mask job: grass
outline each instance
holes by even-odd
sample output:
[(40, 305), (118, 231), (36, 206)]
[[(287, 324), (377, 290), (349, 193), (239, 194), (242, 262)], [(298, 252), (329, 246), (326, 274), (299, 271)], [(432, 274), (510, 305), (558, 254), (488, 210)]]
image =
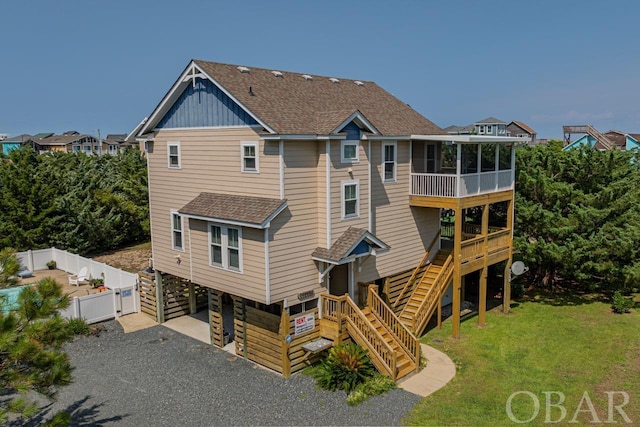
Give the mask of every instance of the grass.
[[(403, 421), (409, 425), (468, 425), (481, 426), (516, 425), (506, 413), (506, 403), (512, 393), (519, 391), (528, 391), (536, 395), (540, 403), (540, 413), (530, 424), (545, 425), (545, 391), (562, 392), (567, 398), (563, 404), (567, 413), (563, 423), (568, 423), (573, 417), (585, 392), (589, 395), (601, 422), (607, 421), (608, 401), (605, 391), (625, 391), (631, 400), (623, 409), (635, 425), (640, 424), (640, 343), (640, 315), (637, 309), (628, 314), (613, 314), (610, 303), (589, 296), (577, 297), (559, 304), (557, 299), (538, 296), (534, 299), (513, 304), (511, 313), (491, 312), (487, 314), (487, 326), (479, 329), (475, 316), (461, 325), (461, 339), (451, 339), (451, 321), (444, 322), (442, 330), (431, 330), (421, 339), (426, 343), (446, 353), (457, 364), (457, 374), (450, 384), (434, 394), (423, 399)], [(520, 420), (530, 419), (534, 412), (532, 398), (521, 394), (511, 402), (513, 414)], [(588, 424), (592, 418), (584, 401), (576, 420), (582, 424)], [(562, 415), (560, 408), (551, 407), (550, 420), (558, 420)], [(614, 411), (614, 421), (625, 424), (623, 418)], [(622, 404), (622, 395), (615, 395), (615, 404)], [(551, 402), (557, 403), (557, 395), (552, 395)]]

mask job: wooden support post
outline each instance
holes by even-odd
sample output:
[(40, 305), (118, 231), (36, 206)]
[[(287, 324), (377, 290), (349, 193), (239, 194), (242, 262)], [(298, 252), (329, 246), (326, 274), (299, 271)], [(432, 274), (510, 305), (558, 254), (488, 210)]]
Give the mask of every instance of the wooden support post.
[(511, 291), (510, 284), (510, 270), (512, 262), (513, 240), (514, 208), (514, 197), (508, 201), (507, 218), (507, 227), (511, 233), (511, 237), (509, 243), (509, 257), (505, 266), (503, 277), (503, 311), (505, 314), (510, 312)]
[(510, 286), (510, 271), (512, 259), (510, 256), (506, 263), (503, 275), (504, 275), (503, 282), (503, 311), (506, 315), (510, 310), (511, 291)]
[(195, 286), (191, 281), (188, 282), (189, 302), (189, 310), (190, 314), (195, 314), (197, 311), (196, 301)]
[(246, 313), (246, 302), (245, 298), (242, 298), (242, 311), (243, 333), (243, 358), (246, 359), (248, 358), (247, 339), (247, 334)]
[(155, 274), (155, 280), (156, 302), (156, 316), (158, 323), (164, 323), (165, 320), (164, 315), (164, 307), (163, 288), (163, 284), (162, 273), (156, 269)]
[(286, 337), (289, 335), (290, 329), (290, 317), (288, 312), (283, 309), (282, 311), (279, 334), (282, 340), (282, 374), (284, 378), (289, 378), (291, 374), (291, 362), (289, 356), (289, 350), (290, 344), (286, 341)]
[(210, 339), (211, 344), (215, 343), (212, 325), (212, 318), (213, 312), (212, 314), (213, 309), (212, 304), (212, 290), (211, 288), (207, 288), (207, 298), (208, 302), (207, 306), (208, 314), (209, 329)]
[(438, 300), (438, 304), (437, 323), (437, 328), (440, 329), (441, 329), (442, 323), (442, 296), (441, 294)]
[(486, 313), (487, 291), (487, 281), (488, 269), (485, 261), (485, 265), (480, 274), (479, 293), (478, 316), (478, 325), (483, 327), (486, 323)]
[(452, 292), (453, 292), (452, 313), (452, 336), (455, 338), (459, 338), (460, 334), (461, 300), (461, 286), (462, 278), (460, 265), (461, 261), (462, 226), (464, 221), (463, 214), (463, 209), (458, 205), (455, 210), (454, 247), (453, 259), (454, 267), (453, 276), (454, 276)]

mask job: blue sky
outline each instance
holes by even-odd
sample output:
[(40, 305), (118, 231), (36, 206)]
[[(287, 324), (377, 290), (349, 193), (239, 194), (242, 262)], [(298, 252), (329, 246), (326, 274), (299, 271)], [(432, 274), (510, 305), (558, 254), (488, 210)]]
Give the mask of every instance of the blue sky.
[(16, 134), (76, 130), (89, 134), (128, 133), (143, 117), (148, 116), (191, 58), (306, 73), (374, 81), (443, 128), (451, 124), (465, 125), (492, 115), (505, 121), (521, 120), (533, 127), (542, 138), (562, 138), (562, 124), (592, 124), (602, 131), (613, 129), (640, 133), (640, 57), (637, 25), (640, 2), (627, 0), (605, 1), (491, 1), (425, 1), (383, 0), (353, 1), (161, 0), (59, 1), (7, 0), (0, 3), (0, 61), (0, 133)]

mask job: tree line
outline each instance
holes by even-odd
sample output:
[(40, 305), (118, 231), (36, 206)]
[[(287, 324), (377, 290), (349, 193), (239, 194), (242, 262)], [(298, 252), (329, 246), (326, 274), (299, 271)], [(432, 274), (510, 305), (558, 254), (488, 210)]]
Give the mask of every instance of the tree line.
[(533, 282), (539, 286), (574, 285), (606, 291), (620, 290), (628, 292), (640, 287), (640, 156), (638, 152), (614, 150), (601, 151), (585, 148), (562, 151), (562, 142), (556, 141), (546, 146), (525, 147), (518, 149), (516, 159), (516, 187), (514, 245), (516, 253), (529, 267)]
[(0, 156), (0, 247), (10, 247), (20, 250), (36, 249), (54, 246), (84, 255), (97, 253), (127, 244), (149, 240), (148, 190), (146, 161), (137, 150), (127, 150), (117, 155), (89, 156), (82, 153), (52, 152), (39, 155), (27, 147)]

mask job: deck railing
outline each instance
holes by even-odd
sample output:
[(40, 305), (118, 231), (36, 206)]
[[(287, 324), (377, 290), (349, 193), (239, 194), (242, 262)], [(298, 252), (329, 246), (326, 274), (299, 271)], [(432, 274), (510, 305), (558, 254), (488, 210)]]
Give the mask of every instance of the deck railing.
[(494, 171), (456, 175), (452, 174), (420, 173), (411, 173), (411, 178), (410, 195), (420, 196), (441, 197), (456, 198), (482, 194), (512, 189), (514, 180), (512, 170)]
[(371, 285), (368, 290), (368, 305), (375, 316), (386, 326), (388, 331), (391, 333), (407, 355), (417, 368), (419, 367), (420, 351), (419, 341), (384, 302), (377, 293), (377, 286)]
[(461, 262), (471, 261), (486, 254), (484, 252), (485, 239), (487, 246), (487, 252), (490, 253), (509, 247), (511, 239), (511, 230), (507, 229), (500, 229), (497, 231), (492, 232), (485, 236), (479, 235), (475, 237), (462, 241), (461, 246)]

